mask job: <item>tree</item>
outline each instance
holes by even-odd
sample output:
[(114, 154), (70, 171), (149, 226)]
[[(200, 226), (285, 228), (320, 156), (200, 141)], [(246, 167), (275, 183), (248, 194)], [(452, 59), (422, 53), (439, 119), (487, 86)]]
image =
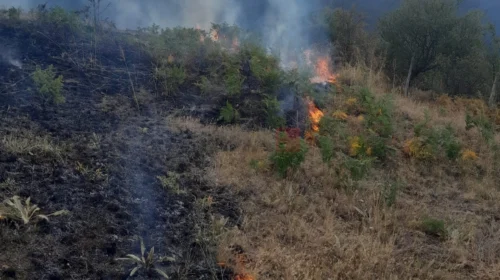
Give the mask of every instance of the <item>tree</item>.
[(365, 30), (365, 24), (364, 17), (354, 9), (348, 10), (338, 8), (332, 11), (330, 10), (326, 12), (326, 19), (328, 27), (328, 31), (331, 42), (334, 44), (337, 54), (342, 57), (343, 61), (347, 63), (353, 63), (360, 58), (362, 52), (365, 48), (368, 40), (367, 41), (368, 36)]
[(458, 18), (457, 14), (458, 8), (458, 4), (456, 0), (405, 0), (399, 8), (383, 17), (379, 23), (379, 31), (382, 39), (387, 43), (388, 55), (392, 58), (388, 61), (396, 61), (397, 68), (399, 73), (404, 73), (407, 68), (407, 75), (405, 89), (405, 93), (408, 94), (408, 89), (412, 80), (421, 74), (438, 67), (438, 59), (439, 55), (446, 51), (445, 44), (449, 39), (451, 35)]
[(489, 98), (488, 103), (491, 108), (495, 105), (497, 97), (497, 84), (499, 81), (500, 77), (500, 37), (497, 37), (494, 25), (490, 25), (489, 32), (490, 30), (490, 39), (491, 41), (488, 47), (488, 52), (487, 56), (490, 64), (493, 81), (492, 84)]

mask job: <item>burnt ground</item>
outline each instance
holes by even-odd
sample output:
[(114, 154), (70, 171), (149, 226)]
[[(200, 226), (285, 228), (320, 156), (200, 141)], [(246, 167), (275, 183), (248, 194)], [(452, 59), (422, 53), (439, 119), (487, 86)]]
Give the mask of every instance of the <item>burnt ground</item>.
[[(159, 266), (174, 279), (201, 279), (230, 278), (229, 272), (216, 271), (215, 257), (208, 240), (204, 245), (199, 237), (209, 222), (210, 213), (196, 207), (196, 201), (210, 195), (220, 201), (231, 201), (227, 193), (212, 193), (212, 187), (199, 175), (208, 164), (208, 157), (216, 145), (187, 132), (174, 132), (169, 130), (165, 118), (173, 111), (181, 111), (194, 100), (189, 112), (202, 117), (205, 113), (196, 108), (196, 96), (183, 95), (182, 99), (164, 99), (148, 96), (149, 102), (136, 106), (131, 96), (133, 83), (151, 93), (154, 87), (148, 79), (150, 66), (147, 56), (116, 37), (99, 45), (97, 64), (87, 62), (88, 45), (76, 38), (63, 42), (47, 30), (24, 26), (1, 25), (0, 30), (0, 41), (2, 48), (10, 50), (24, 64), (20, 69), (4, 59), (0, 62), (0, 201), (15, 195), (30, 199), (40, 207), (43, 214), (63, 209), (70, 210), (69, 216), (51, 217), (49, 221), (24, 225), (4, 220), (0, 222), (0, 279), (126, 279), (133, 265), (115, 260), (130, 253), (139, 254), (138, 237), (143, 237), (147, 248), (154, 246), (158, 256), (174, 256), (176, 261), (162, 262)], [(46, 66), (52, 64), (64, 77), (66, 102), (58, 106), (44, 106), (34, 96), (30, 76), (36, 65)], [(236, 223), (239, 214), (227, 204), (209, 210), (230, 218), (228, 223)], [(157, 177), (170, 175), (182, 194), (161, 184)], [(147, 275), (142, 271), (135, 279), (157, 279), (159, 275)], [(124, 50), (128, 62), (120, 60), (120, 49)], [(127, 74), (133, 69), (133, 79)]]

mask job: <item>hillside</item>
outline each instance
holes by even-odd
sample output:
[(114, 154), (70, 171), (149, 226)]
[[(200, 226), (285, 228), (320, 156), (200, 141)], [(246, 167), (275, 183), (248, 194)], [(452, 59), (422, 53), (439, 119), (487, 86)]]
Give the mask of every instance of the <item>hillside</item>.
[(157, 26), (131, 31), (119, 30), (100, 22), (84, 21), (77, 15), (58, 8), (18, 14), (13, 10), (0, 14), (0, 202), (0, 279), (163, 279), (167, 274), (170, 279), (497, 279), (500, 274), (500, 183), (500, 110), (481, 99), (429, 94), (402, 95), (378, 64), (337, 64), (325, 48), (307, 49), (288, 70), (250, 34), (228, 24), (214, 24), (210, 30), (187, 28), (161, 29)]

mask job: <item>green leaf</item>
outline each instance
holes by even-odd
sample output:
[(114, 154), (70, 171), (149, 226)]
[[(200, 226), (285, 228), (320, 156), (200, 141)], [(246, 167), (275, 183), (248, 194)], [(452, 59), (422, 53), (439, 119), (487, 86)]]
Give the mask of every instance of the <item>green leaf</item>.
[(155, 268), (154, 270), (166, 279), (169, 279), (169, 276), (163, 271), (159, 269)]
[(134, 268), (131, 272), (129, 276), (131, 277), (135, 275), (135, 274), (139, 269), (141, 267), (138, 266)]

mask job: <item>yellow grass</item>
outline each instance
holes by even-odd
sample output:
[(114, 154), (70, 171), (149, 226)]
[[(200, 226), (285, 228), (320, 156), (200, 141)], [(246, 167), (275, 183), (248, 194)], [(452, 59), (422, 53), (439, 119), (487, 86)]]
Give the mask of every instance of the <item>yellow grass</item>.
[[(239, 202), (243, 215), (241, 227), (228, 229), (219, 244), (219, 260), (225, 263), (231, 254), (229, 248), (234, 245), (242, 246), (250, 259), (244, 270), (258, 279), (494, 279), (499, 275), (500, 225), (489, 222), (488, 217), (497, 211), (494, 201), (500, 197), (498, 190), (494, 188), (496, 180), (492, 174), (477, 178), (466, 165), (462, 171), (465, 179), (456, 179), (444, 163), (431, 168), (400, 158), (391, 169), (376, 168), (366, 180), (362, 181), (354, 192), (341, 189), (345, 184), (336, 172), (340, 163), (335, 161), (330, 165), (322, 163), (319, 149), (311, 147), (304, 162), (297, 172), (283, 180), (278, 178), (269, 168), (268, 157), (274, 146), (273, 131), (246, 131), (237, 127), (218, 127), (210, 125), (202, 125), (194, 119), (171, 118), (167, 121), (173, 129), (186, 130), (227, 143), (232, 149), (222, 149), (213, 157), (213, 163), (206, 176), (220, 188), (230, 188), (237, 198), (240, 193), (246, 194)], [(420, 222), (426, 215), (446, 221), (449, 237), (442, 242), (420, 231)], [(381, 191), (388, 178), (404, 178), (406, 188), (399, 193), (396, 204), (391, 208), (385, 207), (381, 199)], [(249, 167), (252, 160), (263, 162), (266, 167), (256, 170)]]

